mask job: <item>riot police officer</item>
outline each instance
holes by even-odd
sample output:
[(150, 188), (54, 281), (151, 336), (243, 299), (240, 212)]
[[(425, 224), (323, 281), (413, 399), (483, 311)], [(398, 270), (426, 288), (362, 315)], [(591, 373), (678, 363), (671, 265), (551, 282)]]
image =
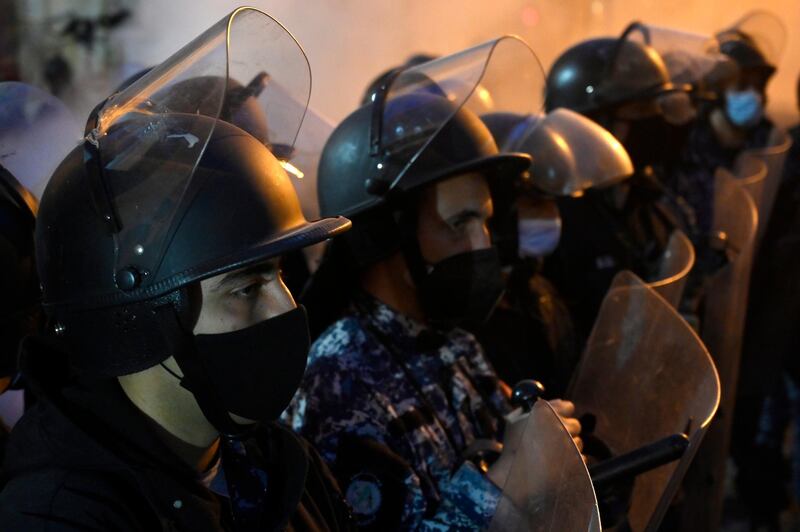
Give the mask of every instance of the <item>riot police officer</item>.
[[(490, 102), (493, 109), (533, 113), (541, 75), (533, 52), (522, 41), (508, 36), (454, 55), (394, 73), (368, 103), (352, 113), (337, 127), (324, 148), (319, 171), (319, 197), (322, 214), (338, 213), (354, 218), (352, 237), (334, 240), (327, 260), (317, 273), (316, 283), (326, 281), (315, 306), (332, 305), (330, 287), (338, 288), (341, 301), (323, 321), (334, 319), (314, 343), (305, 380), (285, 416), (299, 432), (316, 443), (324, 457), (330, 461), (360, 527), (376, 530), (439, 527), (473, 529), (487, 526), (499, 501), (500, 489), (483, 472), (497, 444), (509, 405), (502, 387), (475, 338), (460, 327), (484, 321), (502, 295), (503, 284), (497, 252), (491, 245), (488, 222), (493, 210), (490, 182), (511, 184), (530, 163), (528, 155), (499, 151), (489, 130), (476, 113)], [(510, 92), (495, 92), (496, 84), (505, 86), (512, 74), (521, 81)], [(556, 403), (565, 417), (571, 415), (572, 404)], [(574, 435), (580, 429), (577, 420), (568, 419)]]
[(712, 221), (714, 171), (719, 167), (733, 168), (737, 156), (745, 149), (766, 147), (775, 126), (765, 114), (767, 100), (766, 87), (776, 70), (780, 50), (778, 45), (770, 46), (768, 40), (763, 38), (764, 27), (757, 31), (758, 26), (767, 22), (773, 36), (780, 33), (780, 23), (767, 13), (756, 13), (745, 17), (729, 28), (720, 32), (712, 39), (714, 49), (729, 60), (726, 75), (710, 88), (698, 107), (698, 117), (689, 132), (684, 150), (672, 178), (674, 188), (690, 202), (696, 214), (701, 231), (707, 232), (711, 229)]
[[(88, 121), (85, 142), (69, 154), (54, 173), (42, 198), (36, 230), (36, 257), (48, 322), (47, 332), (24, 343), (21, 371), (41, 399), (14, 428), (9, 444), (0, 499), (0, 520), (7, 529), (222, 530), (347, 529), (349, 514), (326, 468), (311, 447), (274, 421), (289, 402), (302, 377), (308, 346), (306, 318), (281, 281), (278, 262), (280, 254), (322, 241), (347, 229), (350, 221), (338, 217), (309, 222), (304, 217), (288, 177), (267, 145), (218, 115), (220, 108), (246, 115), (257, 108), (271, 120), (271, 133), (288, 144), (296, 136), (310, 89), (310, 71), (301, 47), (279, 23), (256, 9), (241, 7), (149, 73), (98, 107)], [(276, 85), (247, 104), (224, 90), (232, 80), (244, 85), (267, 71)], [(185, 81), (204, 76), (196, 91), (186, 90)], [(172, 110), (177, 97), (184, 112)]]
[(564, 107), (582, 113), (613, 133), (624, 146), (633, 161), (635, 172), (631, 179), (605, 190), (589, 190), (580, 198), (561, 198), (559, 205), (563, 221), (561, 244), (545, 265), (544, 274), (553, 281), (570, 306), (580, 335), (585, 339), (591, 329), (601, 301), (614, 275), (622, 269), (630, 269), (647, 279), (657, 263), (672, 231), (677, 228), (692, 234), (692, 214), (680, 199), (669, 192), (662, 180), (662, 167), (674, 158), (685, 127), (694, 115), (686, 87), (673, 84), (662, 60), (654, 49), (631, 38), (640, 28), (635, 22), (618, 38), (601, 38), (584, 41), (567, 50), (556, 61), (548, 74), (546, 104), (548, 110)]
[(534, 377), (544, 385), (547, 395), (557, 397), (564, 393), (580, 354), (580, 347), (569, 310), (555, 286), (541, 274), (542, 262), (558, 247), (562, 225), (557, 199), (583, 195), (588, 190), (612, 186), (633, 174), (631, 161), (622, 145), (606, 130), (580, 114), (562, 108), (537, 117), (524, 117), (508, 114), (488, 116), (484, 119), (501, 148), (531, 154), (532, 163), (512, 198), (505, 202), (495, 202), (495, 213), (492, 223), (494, 240), (497, 244), (506, 269), (507, 288), (503, 300), (487, 322), (477, 330), (477, 336), (499, 376), (508, 383)]

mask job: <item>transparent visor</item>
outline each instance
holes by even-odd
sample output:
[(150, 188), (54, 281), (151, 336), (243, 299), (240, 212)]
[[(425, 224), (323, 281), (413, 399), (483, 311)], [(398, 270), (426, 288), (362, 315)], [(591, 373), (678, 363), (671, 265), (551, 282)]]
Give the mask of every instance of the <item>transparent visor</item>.
[(63, 103), (55, 97), (35, 87), (17, 82), (2, 82), (0, 86), (0, 164), (4, 167), (25, 187), (37, 198), (41, 198), (44, 189), (52, 174), (65, 157), (80, 143), (82, 130), (81, 125)]
[(502, 486), (503, 492), (490, 526), (489, 531), (546, 531), (555, 530), (577, 532), (597, 532), (601, 530), (599, 513), (595, 494), (589, 474), (577, 448), (568, 432), (556, 413), (546, 401), (540, 400), (535, 403), (529, 415), (516, 421), (520, 426), (507, 429), (511, 436), (504, 446), (504, 454), (513, 452), (513, 460), (507, 479)]
[[(686, 433), (692, 446), (681, 459), (638, 476), (633, 491), (628, 516), (633, 530), (643, 530), (674, 496), (685, 468), (717, 409), (720, 397), (719, 379), (710, 355), (697, 334), (667, 302), (632, 273), (625, 270), (616, 276), (604, 300), (567, 396), (576, 406), (576, 416), (590, 422), (582, 436), (600, 440), (614, 457), (675, 434)], [(602, 461), (608, 457), (590, 456), (590, 461)]]
[[(483, 126), (477, 117), (490, 112), (507, 112), (525, 115), (540, 112), (544, 102), (544, 72), (536, 55), (523, 40), (512, 36), (505, 36), (466, 50), (403, 70), (392, 79), (388, 87), (384, 87), (374, 93), (372, 123), (370, 139), (372, 152), (383, 175), (381, 179), (394, 188), (447, 126), (452, 124), (454, 130), (480, 130)], [(498, 153), (490, 135), (486, 135), (487, 145), (469, 147), (472, 152), (492, 155)]]
[(322, 151), (327, 140), (335, 128), (333, 122), (309, 108), (306, 113), (303, 125), (294, 144), (294, 148), (289, 157), (281, 161), (281, 165), (290, 177), (300, 202), (305, 219), (314, 220), (321, 218), (317, 191), (317, 184), (318, 166)]
[(651, 45), (646, 26), (635, 22), (626, 29), (611, 52), (613, 56), (610, 61), (603, 85), (597, 89), (588, 86), (586, 90), (600, 90), (604, 98), (618, 102), (632, 118), (641, 118), (660, 113), (667, 122), (676, 125), (687, 124), (695, 115), (695, 110), (688, 94), (690, 86), (674, 83), (660, 53)]
[(579, 196), (587, 189), (610, 186), (632, 175), (633, 165), (627, 152), (618, 140), (609, 132), (593, 121), (571, 110), (560, 108), (542, 116), (525, 118), (512, 130), (500, 147), (509, 151), (529, 153), (532, 158), (528, 181), (533, 188), (551, 195), (560, 196)]
[(697, 96), (702, 96), (708, 92), (720, 92), (727, 86), (735, 82), (738, 73), (735, 65), (730, 58), (719, 52), (719, 44), (713, 37), (666, 27), (651, 25), (642, 25), (643, 30), (633, 36), (656, 50), (662, 58), (673, 83), (677, 85), (689, 85)]
[(117, 266), (134, 266), (141, 271), (154, 272), (158, 268), (170, 229), (208, 144), (217, 127), (232, 128), (219, 122), (232, 124), (263, 143), (279, 161), (291, 161), (310, 95), (311, 73), (306, 56), (294, 37), (276, 20), (255, 8), (238, 8), (172, 56), (125, 89), (107, 100), (87, 126), (86, 144), (94, 158), (93, 197), (117, 236)]
[(746, 14), (730, 27), (719, 33), (717, 37), (721, 40), (727, 37), (734, 37), (738, 34), (751, 41), (770, 65), (777, 66), (785, 50), (787, 41), (787, 29), (784, 23), (775, 15), (769, 12), (757, 9)]

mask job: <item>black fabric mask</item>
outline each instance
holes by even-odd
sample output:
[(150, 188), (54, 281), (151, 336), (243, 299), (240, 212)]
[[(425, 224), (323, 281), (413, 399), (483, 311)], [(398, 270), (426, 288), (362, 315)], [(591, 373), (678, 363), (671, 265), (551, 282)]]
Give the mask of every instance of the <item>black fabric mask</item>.
[[(244, 329), (223, 334), (195, 335), (194, 340), (196, 353), (225, 409), (233, 414), (257, 421), (276, 420), (289, 404), (300, 384), (305, 371), (310, 343), (307, 316), (304, 307), (300, 306), (292, 310)], [(183, 386), (189, 388), (184, 378)]]
[(678, 157), (681, 143), (680, 137), (685, 134), (681, 129), (668, 123), (661, 116), (629, 121), (629, 130), (624, 143), (624, 147), (630, 156), (635, 168), (640, 169), (646, 166), (668, 162), (670, 158)]
[(432, 324), (443, 327), (461, 326), (468, 327), (477, 327), (487, 320), (504, 293), (504, 285), (498, 253), (494, 247), (455, 255), (436, 263), (422, 281), (420, 289), (422, 301), (427, 317)]

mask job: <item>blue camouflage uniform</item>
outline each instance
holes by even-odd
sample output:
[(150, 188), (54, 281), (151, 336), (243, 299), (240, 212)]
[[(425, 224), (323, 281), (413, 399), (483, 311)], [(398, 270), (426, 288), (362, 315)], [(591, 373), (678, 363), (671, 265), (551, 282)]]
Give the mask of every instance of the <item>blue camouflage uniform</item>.
[(470, 462), (464, 460), (465, 450), (477, 440), (497, 437), (502, 418), (510, 409), (494, 372), (474, 337), (460, 328), (438, 333), (365, 294), (360, 294), (346, 316), (329, 327), (312, 346), (304, 382), (283, 418), (297, 431), (312, 441), (333, 469), (360, 525), (365, 527), (428, 530), (478, 529), (489, 525), (501, 492)]

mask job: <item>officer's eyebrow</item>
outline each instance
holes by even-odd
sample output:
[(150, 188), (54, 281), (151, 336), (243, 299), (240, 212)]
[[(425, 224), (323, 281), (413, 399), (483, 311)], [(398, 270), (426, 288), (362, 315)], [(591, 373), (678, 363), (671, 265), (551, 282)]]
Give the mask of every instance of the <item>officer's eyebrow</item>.
[(494, 211), (490, 203), (477, 208), (473, 207), (466, 207), (450, 216), (445, 220), (448, 224), (453, 225), (467, 221), (471, 219), (487, 219), (492, 217)]
[(249, 267), (234, 271), (229, 273), (216, 282), (210, 290), (214, 292), (223, 291), (239, 282), (243, 279), (256, 275), (273, 275), (279, 270), (278, 263), (278, 259), (271, 259), (271, 260)]

